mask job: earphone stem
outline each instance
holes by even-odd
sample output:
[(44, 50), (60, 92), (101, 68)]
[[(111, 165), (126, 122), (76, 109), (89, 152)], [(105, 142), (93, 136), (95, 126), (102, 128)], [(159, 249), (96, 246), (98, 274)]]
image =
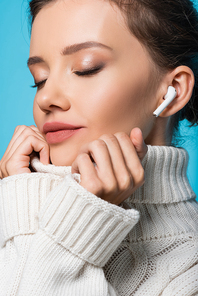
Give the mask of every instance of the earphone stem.
[(168, 90), (166, 96), (163, 98), (165, 99), (163, 103), (153, 112), (153, 115), (156, 117), (158, 117), (165, 108), (173, 101), (177, 94), (176, 89), (174, 87), (170, 86), (169, 85)]

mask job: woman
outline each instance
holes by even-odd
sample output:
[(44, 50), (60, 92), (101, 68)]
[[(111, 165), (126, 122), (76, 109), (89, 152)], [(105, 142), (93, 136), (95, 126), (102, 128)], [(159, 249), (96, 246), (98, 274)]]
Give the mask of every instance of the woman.
[[(135, 295), (198, 295), (198, 231), (197, 227), (198, 207), (186, 176), (188, 157), (184, 149), (172, 147), (171, 143), (179, 121), (186, 118), (193, 124), (197, 124), (197, 87), (198, 17), (190, 1), (146, 0), (131, 1), (73, 0), (31, 0), (30, 5), (32, 24), (29, 64), (37, 89), (34, 104), (34, 117), (36, 126), (18, 126), (0, 163), (1, 181), (1, 260), (0, 269), (1, 295)], [(176, 92), (169, 103), (156, 118), (153, 114), (169, 95), (170, 86)]]

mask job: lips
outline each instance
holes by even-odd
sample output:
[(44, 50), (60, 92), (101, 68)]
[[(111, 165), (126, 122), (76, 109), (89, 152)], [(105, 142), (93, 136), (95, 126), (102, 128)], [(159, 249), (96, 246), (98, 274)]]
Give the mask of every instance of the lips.
[(48, 123), (44, 124), (43, 129), (43, 131), (46, 135), (46, 140), (48, 143), (49, 144), (54, 144), (62, 142), (69, 138), (78, 132), (84, 127), (80, 126), (76, 126), (65, 123), (57, 122), (50, 122), (52, 123)]

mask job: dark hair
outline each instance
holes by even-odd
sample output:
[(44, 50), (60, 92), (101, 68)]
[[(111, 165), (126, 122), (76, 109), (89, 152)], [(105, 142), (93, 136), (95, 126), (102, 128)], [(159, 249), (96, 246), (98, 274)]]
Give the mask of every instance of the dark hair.
[[(190, 67), (194, 74), (195, 78), (195, 85), (191, 99), (186, 106), (175, 115), (174, 120), (174, 129), (178, 130), (179, 121), (186, 119), (190, 122), (191, 126), (198, 125), (198, 12), (194, 7), (192, 1), (188, 0), (109, 0), (109, 2), (117, 5), (121, 10), (124, 13), (127, 24), (130, 30), (147, 49), (155, 64), (162, 70), (170, 70), (182, 65)], [(31, 25), (32, 25), (37, 14), (46, 5), (57, 0), (32, 0), (29, 2)]]

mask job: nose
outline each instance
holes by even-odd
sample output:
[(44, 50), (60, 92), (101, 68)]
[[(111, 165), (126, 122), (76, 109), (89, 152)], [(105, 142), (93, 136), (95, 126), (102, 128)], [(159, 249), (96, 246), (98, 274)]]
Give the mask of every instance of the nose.
[(65, 83), (61, 82), (62, 81), (51, 77), (48, 77), (48, 78), (44, 84), (44, 86), (38, 91), (36, 96), (35, 98), (36, 102), (41, 110), (46, 113), (50, 113), (51, 112), (55, 109), (61, 109), (65, 111), (70, 109), (71, 105), (70, 100), (68, 94), (66, 90)]

